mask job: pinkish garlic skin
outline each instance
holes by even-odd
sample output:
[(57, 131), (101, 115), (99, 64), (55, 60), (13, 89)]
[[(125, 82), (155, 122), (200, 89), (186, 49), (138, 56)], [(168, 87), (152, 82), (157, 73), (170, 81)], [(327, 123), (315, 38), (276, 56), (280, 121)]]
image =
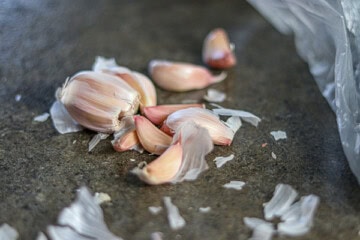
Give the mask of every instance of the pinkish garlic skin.
[(142, 112), (145, 117), (149, 119), (153, 124), (157, 125), (161, 125), (163, 122), (167, 117), (167, 116), (176, 111), (179, 110), (187, 108), (194, 107), (205, 108), (205, 104), (198, 103), (195, 103), (191, 104), (173, 104), (161, 105), (144, 107)]
[(203, 50), (203, 61), (209, 66), (213, 68), (220, 69), (227, 69), (232, 67), (236, 65), (236, 58), (230, 46), (230, 43), (227, 34), (225, 30), (220, 28), (217, 28), (210, 32), (207, 36), (204, 41)]
[(188, 108), (186, 109), (179, 110), (169, 115), (162, 125), (160, 129), (171, 136), (182, 123), (186, 121), (192, 120), (198, 125), (208, 130), (211, 138), (214, 144), (219, 145), (231, 145), (234, 135), (234, 131), (228, 127), (220, 120), (218, 116), (211, 111), (207, 109), (199, 108)]
[(222, 73), (216, 76), (212, 75), (210, 71), (204, 67), (192, 64), (180, 62), (173, 62), (162, 60), (152, 60), (149, 64), (149, 71), (155, 83), (160, 87), (166, 90), (171, 91), (180, 92), (199, 89), (202, 89), (212, 84), (217, 83), (223, 81), (226, 77), (226, 73)]

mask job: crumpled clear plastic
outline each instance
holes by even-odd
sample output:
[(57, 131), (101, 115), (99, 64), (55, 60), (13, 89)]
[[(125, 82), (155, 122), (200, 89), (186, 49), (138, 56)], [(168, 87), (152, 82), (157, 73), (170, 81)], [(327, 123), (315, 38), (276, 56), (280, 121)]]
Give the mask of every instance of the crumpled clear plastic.
[(325, 97), (336, 114), (339, 131), (343, 148), (348, 160), (350, 166), (360, 185), (360, 63), (360, 0), (355, 0), (247, 0), (251, 4), (281, 32), (285, 34), (294, 34), (296, 46), (298, 53), (309, 65), (310, 71), (314, 77), (322, 94)]

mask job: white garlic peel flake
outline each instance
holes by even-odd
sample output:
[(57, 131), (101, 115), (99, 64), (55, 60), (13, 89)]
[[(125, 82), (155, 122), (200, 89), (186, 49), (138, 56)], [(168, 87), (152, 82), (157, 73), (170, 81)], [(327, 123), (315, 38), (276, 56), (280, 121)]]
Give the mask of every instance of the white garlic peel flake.
[(55, 128), (59, 133), (63, 134), (81, 131), (83, 130), (83, 127), (76, 122), (70, 115), (63, 104), (59, 101), (55, 101), (51, 107), (50, 110), (50, 114)]
[(224, 122), (226, 126), (227, 125), (235, 134), (242, 125), (242, 122), (240, 118), (241, 117), (232, 116), (228, 118), (226, 122)]
[(215, 89), (208, 89), (207, 93), (208, 94), (203, 97), (206, 101), (211, 102), (222, 102), (226, 99), (226, 95), (225, 93)]
[[(313, 220), (315, 212), (319, 204), (319, 197), (315, 195), (307, 195), (309, 196), (302, 197), (298, 204), (291, 206), (288, 212), (287, 216), (284, 217), (285, 221), (278, 224), (278, 230), (279, 234), (291, 236), (300, 236), (305, 234), (309, 232), (313, 224)], [(294, 210), (291, 209), (294, 208)], [(288, 213), (291, 212), (291, 214)]]
[(111, 200), (111, 196), (110, 198), (109, 194), (101, 192), (96, 192), (94, 196), (94, 199), (97, 204), (101, 204), (103, 203), (110, 202)]
[(151, 214), (155, 215), (159, 214), (162, 210), (162, 207), (160, 206), (151, 206), (149, 207), (148, 208), (148, 209)]
[(261, 224), (254, 228), (251, 238), (248, 240), (271, 240), (272, 238), (272, 237), (276, 232), (272, 224)]
[(182, 228), (186, 225), (186, 223), (183, 217), (180, 215), (179, 210), (171, 201), (171, 198), (167, 196), (163, 198), (164, 204), (167, 210), (167, 216), (169, 223), (170, 226), (172, 230), (178, 230)]
[(265, 203), (264, 211), (265, 219), (267, 220), (271, 220), (275, 217), (281, 217), (287, 210), (295, 200), (298, 195), (297, 191), (293, 189), (290, 185), (284, 184), (278, 184), (275, 189), (274, 195), (273, 196), (271, 200), (267, 203)]
[(199, 212), (203, 213), (207, 213), (211, 211), (211, 207), (200, 207), (199, 210)]
[(0, 226), (0, 239), (3, 240), (14, 240), (18, 239), (19, 235), (16, 229), (5, 223)]
[(231, 181), (228, 183), (223, 185), (224, 188), (239, 190), (241, 190), (245, 184), (245, 182), (241, 181)]
[(208, 154), (213, 150), (213, 144), (210, 136), (207, 129), (199, 126), (192, 121), (187, 121), (182, 124), (178, 128), (176, 133), (173, 138), (173, 143), (180, 141), (183, 150), (182, 157), (182, 162), (179, 170), (173, 178), (171, 182), (174, 183), (181, 182), (185, 180), (190, 181), (197, 179), (198, 175), (202, 172), (208, 169), (208, 166), (205, 157)]
[(232, 154), (226, 157), (216, 157), (214, 160), (215, 163), (217, 167), (218, 168), (222, 167), (225, 163), (234, 159), (234, 154)]
[(48, 239), (44, 233), (43, 232), (39, 232), (36, 238), (36, 240), (48, 240)]
[(271, 131), (270, 134), (274, 137), (275, 141), (277, 141), (281, 139), (287, 139), (287, 135), (286, 132), (282, 131), (278, 130), (280, 131)]
[(108, 134), (103, 133), (99, 133), (97, 134), (90, 140), (88, 148), (88, 152), (91, 152), (100, 141), (105, 139), (110, 135)]
[(48, 113), (44, 113), (35, 117), (34, 118), (33, 120), (37, 122), (44, 122), (49, 118), (50, 114)]
[(215, 114), (225, 116), (235, 116), (239, 117), (244, 121), (249, 123), (256, 127), (257, 127), (259, 123), (261, 120), (260, 118), (249, 112), (240, 110), (224, 108), (218, 105), (214, 105), (213, 103), (213, 106), (219, 107), (211, 110), (215, 113)]
[[(58, 218), (58, 224), (63, 227), (58, 227), (50, 226), (48, 230), (51, 239), (98, 239), (121, 240), (122, 238), (116, 236), (110, 232), (105, 223), (102, 210), (99, 205), (86, 187), (83, 187), (78, 190), (77, 199), (68, 207), (62, 210)], [(68, 234), (67, 236), (82, 236), (85, 238), (54, 238), (57, 236), (61, 237), (63, 234)]]

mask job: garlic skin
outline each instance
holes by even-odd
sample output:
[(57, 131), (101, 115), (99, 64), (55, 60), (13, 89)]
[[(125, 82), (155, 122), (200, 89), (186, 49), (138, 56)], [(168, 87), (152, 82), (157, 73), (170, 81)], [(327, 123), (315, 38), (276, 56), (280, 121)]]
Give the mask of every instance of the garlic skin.
[(143, 108), (143, 113), (152, 123), (156, 125), (160, 125), (167, 117), (167, 116), (176, 111), (183, 109), (192, 107), (205, 108), (205, 104), (195, 103), (193, 104), (172, 104), (164, 105), (152, 106)]
[(230, 145), (233, 139), (235, 133), (232, 129), (228, 127), (220, 120), (218, 116), (211, 111), (206, 109), (200, 108), (189, 108), (185, 109), (179, 110), (169, 115), (162, 126), (161, 130), (168, 134), (174, 133), (179, 126), (184, 122), (190, 120), (194, 121), (198, 125), (207, 129), (212, 139), (214, 144), (219, 145)]
[(142, 145), (144, 149), (153, 154), (159, 155), (163, 153), (170, 145), (172, 141), (172, 137), (171, 137), (163, 132), (150, 122), (149, 120), (142, 116), (136, 115), (134, 118), (136, 129), (137, 135), (141, 144)]
[(152, 60), (149, 64), (149, 70), (150, 74), (157, 85), (166, 90), (171, 91), (180, 92), (199, 89), (202, 89), (212, 84), (217, 83), (222, 81), (226, 78), (227, 74), (224, 72), (216, 76), (212, 75), (210, 71), (204, 67), (192, 64), (179, 62), (173, 62), (162, 60)]
[(211, 31), (206, 37), (203, 44), (203, 61), (209, 66), (213, 68), (222, 69), (227, 69), (233, 67), (236, 63), (236, 58), (232, 50), (231, 45), (229, 41), (228, 36), (225, 30), (221, 28), (218, 28)]
[(65, 83), (60, 94), (60, 100), (63, 104), (73, 119), (86, 128), (103, 133), (111, 133), (119, 130), (121, 126), (119, 120), (122, 116), (132, 115), (137, 112), (139, 104), (139, 94), (125, 82), (121, 78), (98, 72), (86, 71), (82, 71), (73, 76), (70, 80)]
[(123, 135), (115, 140), (112, 141), (112, 145), (115, 151), (120, 152), (122, 152), (132, 150), (136, 150), (140, 152), (142, 148), (135, 129), (133, 130), (128, 132)]
[(95, 62), (93, 66), (93, 70), (98, 72), (102, 72), (116, 76), (120, 77), (139, 93), (140, 97), (140, 111), (143, 107), (150, 106), (155, 106), (157, 103), (157, 96), (155, 87), (151, 80), (145, 75), (135, 71), (133, 71), (125, 67), (117, 65), (114, 59), (107, 59), (103, 57), (97, 56)]
[(188, 180), (188, 181), (195, 180), (201, 172), (202, 172), (209, 168), (204, 157), (213, 150), (213, 144), (211, 138), (207, 130), (197, 125), (191, 120), (183, 123), (177, 130), (177, 132), (174, 137), (172, 145), (159, 157), (147, 165), (140, 166), (132, 170), (132, 173), (136, 174), (142, 181), (152, 185), (156, 185), (166, 183), (176, 183)]

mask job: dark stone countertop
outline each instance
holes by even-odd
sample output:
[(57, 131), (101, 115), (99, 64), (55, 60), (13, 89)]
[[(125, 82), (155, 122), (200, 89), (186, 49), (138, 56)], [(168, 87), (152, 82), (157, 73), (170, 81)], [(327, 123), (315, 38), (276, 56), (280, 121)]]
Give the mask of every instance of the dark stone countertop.
[[(55, 224), (59, 212), (73, 201), (76, 189), (86, 184), (93, 192), (106, 192), (112, 197), (112, 203), (103, 205), (105, 220), (112, 232), (126, 239), (149, 239), (152, 232), (162, 231), (166, 239), (248, 239), (252, 232), (242, 223), (245, 216), (263, 218), (262, 204), (270, 199), (277, 183), (289, 183), (302, 195), (315, 194), (321, 197), (321, 203), (315, 217), (314, 226), (309, 234), (293, 239), (360, 239), (360, 189), (349, 168), (341, 146), (334, 114), (320, 93), (305, 63), (297, 56), (292, 38), (278, 33), (253, 9), (244, 1), (107, 1), (83, 0), (77, 1), (5, 0), (0, 3), (0, 103), (0, 224), (6, 222), (17, 229), (22, 239), (34, 239), (39, 231), (45, 231), (48, 225)], [(50, 119), (43, 123), (34, 122), (33, 117), (48, 111), (54, 99), (54, 91), (65, 79), (80, 70), (89, 69), (97, 55), (116, 58), (118, 63), (147, 74), (147, 64), (153, 57), (201, 64), (202, 41), (207, 33), (215, 27), (225, 27), (236, 46), (238, 65), (228, 72), (228, 79), (212, 87), (227, 92), (228, 98), (222, 105), (231, 108), (247, 110), (261, 117), (262, 121), (258, 128), (244, 124), (229, 147), (217, 147), (207, 157), (210, 168), (198, 180), (174, 185), (146, 186), (128, 172), (142, 160), (149, 161), (155, 157), (135, 152), (118, 153), (114, 151), (108, 141), (101, 142), (92, 153), (87, 153), (88, 142), (94, 134), (90, 131), (61, 135), (54, 130)], [(187, 222), (186, 227), (175, 232), (170, 229), (164, 212), (156, 216), (150, 214), (147, 207), (162, 205), (162, 196), (170, 196)], [(177, 94), (157, 89), (159, 103), (178, 103), (185, 99), (201, 99), (206, 90)], [(235, 159), (218, 170), (212, 160), (217, 156), (223, 156), (235, 153)], [(231, 180), (241, 180), (247, 183), (242, 191), (225, 189), (221, 186)], [(276, 142), (269, 133), (274, 130), (285, 130), (289, 138)], [(199, 213), (198, 208), (209, 206), (213, 209), (208, 213)], [(15, 94), (21, 94), (21, 101), (15, 101)], [(276, 159), (271, 158), (271, 151), (277, 155)], [(285, 237), (273, 239), (291, 239)]]

